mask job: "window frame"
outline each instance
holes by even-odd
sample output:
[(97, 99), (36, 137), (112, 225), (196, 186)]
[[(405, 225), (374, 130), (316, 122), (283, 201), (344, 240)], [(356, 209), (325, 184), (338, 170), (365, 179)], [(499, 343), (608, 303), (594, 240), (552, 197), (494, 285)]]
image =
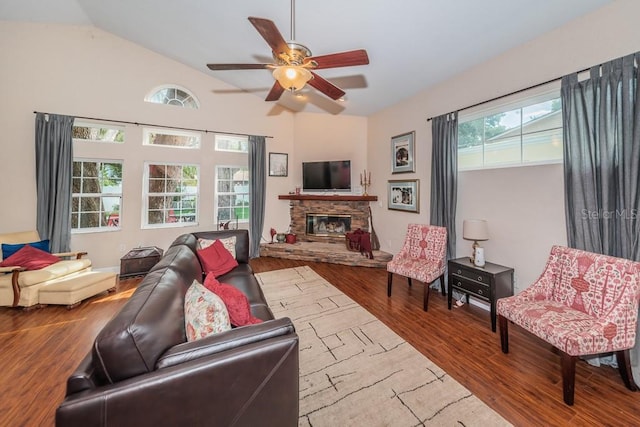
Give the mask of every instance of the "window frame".
[[(142, 142), (143, 146), (168, 148), (172, 149), (195, 150), (201, 149), (202, 145), (202, 133), (197, 131), (180, 130), (167, 128), (145, 126), (143, 129)], [(167, 145), (150, 143), (150, 135), (155, 133), (172, 136), (190, 137), (194, 137), (198, 140), (195, 146)]]
[[(235, 164), (236, 165), (215, 165), (214, 180), (214, 217), (217, 224), (223, 221), (233, 221), (237, 219), (238, 224), (245, 223), (249, 223), (250, 219), (251, 204), (250, 201), (250, 179), (251, 179), (248, 166)], [(241, 192), (237, 193), (233, 191), (225, 192), (219, 191), (219, 183), (221, 179), (219, 177), (219, 169), (238, 169), (241, 171), (246, 171), (247, 177), (246, 184), (247, 188), (246, 192)], [(247, 217), (243, 218), (232, 218), (231, 211), (237, 212), (237, 207), (235, 205), (227, 207), (225, 206), (221, 207), (219, 201), (221, 196), (228, 196), (239, 196), (246, 197), (247, 203), (247, 207), (242, 206), (241, 210), (248, 209)], [(220, 212), (221, 208), (229, 211), (229, 218), (220, 219)], [(233, 185), (234, 180), (232, 178), (228, 180)]]
[[(499, 103), (491, 103), (488, 107), (484, 105), (471, 111), (459, 114), (458, 121), (458, 133), (461, 124), (487, 118), (498, 114), (511, 112), (520, 109), (520, 125), (504, 131), (505, 133), (515, 129), (519, 129), (519, 160), (487, 164), (485, 155), (487, 144), (484, 135), (482, 145), (473, 146), (464, 148), (480, 148), (482, 152), (482, 165), (460, 167), (460, 155), (462, 150), (460, 146), (460, 136), (458, 136), (457, 158), (459, 171), (468, 171), (533, 166), (563, 163), (563, 156), (535, 161), (523, 161), (525, 143), (525, 138), (536, 133), (560, 130), (560, 147), (562, 147), (562, 124), (558, 127), (553, 127), (535, 132), (523, 133), (523, 126), (531, 122), (523, 123), (522, 116), (522, 111), (528, 107), (547, 102), (560, 101), (560, 110), (551, 110), (548, 114), (556, 112), (562, 113), (562, 108), (559, 87), (551, 88), (547, 87), (535, 93), (524, 96), (520, 94), (515, 97), (509, 97), (510, 101)], [(499, 133), (491, 138), (499, 137)]]
[(72, 137), (73, 142), (84, 143), (109, 144), (115, 144), (120, 145), (126, 143), (126, 133), (125, 126), (121, 126), (110, 124), (105, 123), (97, 121), (74, 120), (73, 128), (80, 127), (114, 130), (122, 132), (122, 141), (111, 140), (89, 139), (78, 138)]
[[(200, 102), (193, 92), (182, 86), (174, 84), (165, 84), (152, 88), (144, 97), (144, 101), (152, 104), (174, 106), (179, 108), (200, 109)], [(167, 89), (184, 92), (187, 96), (186, 98), (182, 99), (173, 98), (169, 100), (169, 102), (159, 102), (153, 99), (159, 92)], [(190, 98), (192, 100), (194, 105), (189, 105), (185, 101)], [(170, 102), (174, 100), (175, 100), (181, 104), (179, 105)]]
[[(109, 232), (122, 230), (120, 219), (122, 218), (124, 195), (124, 160), (120, 159), (102, 159), (78, 157), (73, 159), (74, 163), (78, 162), (82, 163), (81, 169), (84, 173), (84, 163), (97, 163), (101, 165), (106, 163), (115, 164), (120, 164), (122, 175), (120, 178), (121, 188), (119, 193), (110, 192), (92, 193), (74, 193), (72, 184), (72, 192), (71, 213), (72, 219), (74, 212), (73, 208), (74, 202), (74, 198), (79, 197), (77, 214), (81, 216), (83, 212), (81, 208), (82, 204), (81, 197), (98, 197), (101, 199), (106, 197), (119, 198), (118, 216), (116, 225), (112, 226), (84, 227), (73, 227), (73, 219), (71, 225), (71, 234), (83, 234), (101, 232)], [(103, 205), (101, 201), (99, 212), (100, 218), (107, 212), (102, 210)], [(77, 177), (72, 174), (72, 180), (80, 178), (82, 184), (84, 176)], [(81, 222), (80, 216), (78, 219), (78, 226)]]
[[(248, 135), (240, 135), (220, 134), (216, 133), (214, 136), (214, 150), (218, 152), (238, 153), (243, 154), (248, 154), (248, 145), (249, 147)], [(218, 139), (226, 138), (238, 140), (246, 140), (246, 150), (239, 150), (219, 148)]]
[[(149, 160), (144, 162), (143, 177), (143, 197), (141, 215), (141, 229), (173, 228), (199, 226), (200, 197), (201, 171), (200, 165), (195, 163), (177, 162), (166, 162)], [(197, 183), (195, 192), (150, 192), (150, 178), (149, 171), (151, 165), (162, 166), (196, 167)], [(182, 196), (193, 197), (195, 205), (194, 210), (194, 221), (183, 221), (179, 220), (175, 222), (165, 220), (161, 223), (149, 224), (149, 213), (150, 215), (149, 201), (150, 197), (184, 197)], [(173, 209), (163, 206), (162, 210), (168, 212)], [(184, 181), (184, 169), (181, 170), (181, 181)], [(163, 179), (167, 179), (166, 174)]]

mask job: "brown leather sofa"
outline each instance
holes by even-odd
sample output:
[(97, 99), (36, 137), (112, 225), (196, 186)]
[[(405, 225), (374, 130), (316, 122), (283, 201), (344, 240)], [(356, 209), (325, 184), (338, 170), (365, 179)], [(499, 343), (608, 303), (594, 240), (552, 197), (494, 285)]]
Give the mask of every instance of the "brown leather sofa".
[[(56, 426), (294, 426), (298, 424), (298, 337), (289, 318), (274, 319), (248, 263), (249, 238), (246, 230), (225, 230), (182, 235), (171, 245), (162, 258), (142, 281), (127, 303), (99, 333), (90, 352), (68, 379), (66, 396), (56, 413)], [(248, 297), (253, 315), (262, 319), (263, 323), (237, 328), (192, 342), (186, 342), (184, 322), (184, 295), (195, 278), (202, 280), (203, 272), (195, 251), (198, 237), (213, 239), (236, 236), (236, 258), (239, 264), (234, 270), (218, 278), (221, 282), (231, 284), (244, 292)]]

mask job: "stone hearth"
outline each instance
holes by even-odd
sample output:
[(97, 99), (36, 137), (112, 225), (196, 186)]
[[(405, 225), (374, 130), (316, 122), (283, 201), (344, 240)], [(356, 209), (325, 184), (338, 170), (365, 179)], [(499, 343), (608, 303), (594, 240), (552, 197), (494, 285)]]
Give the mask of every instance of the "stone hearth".
[(344, 233), (325, 233), (317, 235), (307, 233), (308, 221), (308, 216), (319, 215), (331, 218), (338, 218), (349, 217), (349, 226), (352, 232), (359, 228), (365, 231), (369, 231), (369, 202), (378, 200), (376, 196), (330, 195), (280, 195), (279, 200), (290, 200), (290, 231), (296, 234), (297, 240), (296, 244), (278, 243), (261, 244), (260, 255), (281, 258), (309, 261), (333, 263), (357, 266), (386, 268), (386, 263), (392, 259), (392, 255), (382, 251), (373, 251), (374, 259), (369, 259), (358, 252), (349, 251), (346, 246)]
[(294, 244), (280, 243), (272, 243), (261, 244), (260, 251), (260, 256), (308, 261), (330, 263), (364, 267), (386, 268), (387, 263), (392, 259), (392, 255), (382, 251), (373, 251), (374, 259), (369, 259), (358, 252), (349, 251), (346, 247), (346, 243), (304, 242), (298, 242)]

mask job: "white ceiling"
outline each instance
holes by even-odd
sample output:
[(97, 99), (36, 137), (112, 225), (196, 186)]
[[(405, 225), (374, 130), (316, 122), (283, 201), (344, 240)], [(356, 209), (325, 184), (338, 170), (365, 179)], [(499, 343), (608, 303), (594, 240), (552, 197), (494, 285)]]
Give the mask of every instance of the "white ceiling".
[[(305, 99), (295, 98), (286, 92), (279, 102), (296, 111), (318, 111), (367, 116), (409, 97), (418, 92), (615, 0), (297, 0), (295, 7), (295, 39), (318, 55), (364, 48), (369, 53), (370, 65), (322, 70), (318, 73), (346, 91), (346, 102), (333, 101), (308, 86), (304, 91)], [(268, 70), (209, 71), (205, 63), (244, 63), (271, 62), (271, 50), (247, 19), (250, 15), (273, 20), (287, 41), (291, 38), (291, 0), (0, 0), (0, 20), (43, 22), (92, 25), (176, 60), (262, 98), (266, 96), (274, 81)], [(219, 90), (222, 95), (235, 92)]]

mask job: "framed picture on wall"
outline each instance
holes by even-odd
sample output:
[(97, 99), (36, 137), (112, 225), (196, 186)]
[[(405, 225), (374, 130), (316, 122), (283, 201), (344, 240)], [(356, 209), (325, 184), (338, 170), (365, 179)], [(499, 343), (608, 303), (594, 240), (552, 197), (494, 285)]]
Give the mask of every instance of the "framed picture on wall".
[(416, 179), (412, 180), (388, 180), (388, 209), (419, 213), (419, 180)]
[(288, 176), (288, 153), (274, 153), (270, 152), (269, 155), (269, 176), (284, 177)]
[(414, 160), (415, 156), (415, 131), (395, 136), (391, 138), (391, 150), (392, 172), (394, 174), (398, 173), (415, 172)]

